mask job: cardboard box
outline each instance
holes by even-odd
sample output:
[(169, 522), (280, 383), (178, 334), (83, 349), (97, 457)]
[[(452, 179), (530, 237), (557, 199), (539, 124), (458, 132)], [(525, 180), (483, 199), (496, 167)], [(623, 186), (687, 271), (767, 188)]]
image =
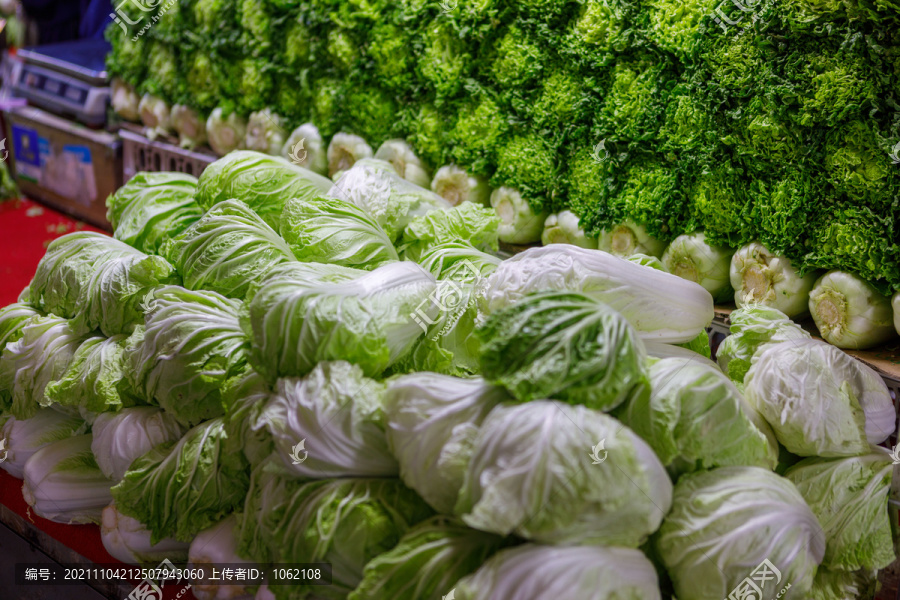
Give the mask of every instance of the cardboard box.
[(4, 111), (9, 168), (24, 195), (41, 201), (73, 216), (102, 228), (111, 229), (106, 217), (105, 199), (122, 185), (122, 144), (118, 136), (104, 131), (96, 131), (31, 106), (21, 106)]

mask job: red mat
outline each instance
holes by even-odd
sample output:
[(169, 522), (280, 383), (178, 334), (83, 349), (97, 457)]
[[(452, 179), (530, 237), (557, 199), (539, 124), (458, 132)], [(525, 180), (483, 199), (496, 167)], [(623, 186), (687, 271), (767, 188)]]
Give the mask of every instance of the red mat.
[[(49, 243), (64, 234), (82, 230), (103, 232), (99, 229), (73, 219), (52, 209), (26, 199), (0, 202), (0, 308), (16, 301), (20, 293), (29, 283)], [(96, 563), (120, 563), (106, 552), (102, 544), (99, 527), (95, 525), (66, 525), (52, 522), (35, 515), (29, 508), (21, 493), (22, 482), (0, 469), (0, 503), (32, 523), (39, 529), (84, 557)], [(165, 600), (173, 600), (180, 588), (164, 586)], [(179, 600), (193, 600), (193, 594), (188, 590)]]
[(47, 246), (51, 241), (67, 233), (81, 230), (102, 231), (27, 199), (0, 202), (0, 306), (5, 306), (16, 301), (20, 292), (28, 285)]

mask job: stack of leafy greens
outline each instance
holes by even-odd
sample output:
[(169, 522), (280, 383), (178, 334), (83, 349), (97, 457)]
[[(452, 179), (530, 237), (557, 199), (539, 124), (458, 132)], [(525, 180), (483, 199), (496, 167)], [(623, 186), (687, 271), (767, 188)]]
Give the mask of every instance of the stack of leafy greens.
[[(179, 131), (183, 142), (194, 143), (205, 119), (211, 144), (222, 155), (239, 147), (290, 157), (307, 172), (295, 182), (308, 193), (316, 186), (314, 174), (344, 172), (360, 159), (388, 160), (401, 177), (444, 196), (452, 205), (464, 198), (495, 207), (503, 220), (500, 236), (510, 243), (565, 240), (618, 253), (662, 256), (668, 241), (678, 246), (665, 260), (674, 272), (699, 277), (715, 296), (728, 293), (722, 257), (757, 241), (807, 275), (817, 269), (845, 271), (877, 287), (881, 295), (900, 288), (900, 123), (897, 98), (900, 93), (900, 7), (896, 0), (805, 0), (716, 2), (712, 0), (508, 0), (398, 1), (183, 0), (126, 10), (106, 32), (112, 48), (106, 64), (117, 81), (117, 103), (124, 118), (142, 119), (152, 133)], [(224, 197), (246, 201), (238, 187), (220, 187)], [(260, 212), (273, 228), (278, 210)], [(263, 197), (273, 190), (263, 178), (258, 182)], [(693, 252), (695, 265), (680, 259)]]
[(5, 470), (24, 478), (23, 495), (39, 516), (67, 523), (99, 522), (108, 552), (133, 564), (183, 559), (199, 564), (331, 564), (329, 585), (293, 581), (229, 588), (195, 581), (197, 599), (237, 596), (291, 600), (510, 600), (604, 600), (613, 598), (722, 600), (765, 566), (778, 574), (784, 598), (844, 600), (894, 559), (887, 505), (892, 472), (890, 454), (875, 446), (893, 434), (897, 413), (879, 376), (830, 344), (814, 340), (775, 308), (751, 305), (734, 313), (734, 332), (712, 362), (705, 330), (713, 316), (712, 282), (722, 278), (714, 256), (704, 265), (715, 273), (693, 282), (665, 271), (686, 269), (684, 255), (621, 257), (573, 243), (556, 243), (504, 259), (497, 254), (502, 218), (470, 200), (452, 204), (398, 176), (417, 167), (396, 143), (385, 156), (400, 166), (365, 158), (336, 179), (344, 183), (322, 193), (306, 173), (248, 150), (229, 155), (196, 182), (180, 174), (140, 174), (108, 200), (118, 239), (77, 232), (53, 242), (21, 301), (0, 310), (0, 414)]

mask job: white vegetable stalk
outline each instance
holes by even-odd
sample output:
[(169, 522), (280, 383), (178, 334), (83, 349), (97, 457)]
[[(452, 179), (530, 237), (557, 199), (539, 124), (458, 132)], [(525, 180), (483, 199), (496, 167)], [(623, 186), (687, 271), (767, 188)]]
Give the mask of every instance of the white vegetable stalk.
[(98, 523), (101, 519), (102, 510), (112, 502), (111, 488), (114, 483), (102, 474), (91, 451), (92, 436), (88, 434), (72, 437), (47, 445), (35, 453), (26, 463), (24, 469), (24, 484), (22, 490), (25, 499), (38, 515), (52, 521), (63, 523)]
[(192, 149), (200, 145), (205, 144), (207, 140), (206, 125), (206, 120), (202, 119), (195, 110), (185, 105), (177, 104), (172, 107), (171, 116), (171, 122), (174, 129), (179, 135), (180, 143), (180, 147), (188, 149)]
[(242, 147), (247, 132), (247, 121), (235, 112), (231, 112), (226, 117), (222, 108), (218, 107), (212, 112), (207, 120), (206, 128), (210, 146), (220, 157)]
[(730, 266), (733, 252), (726, 247), (707, 244), (703, 231), (688, 235), (682, 235), (676, 238), (663, 253), (662, 260), (668, 271), (680, 277), (699, 284), (710, 292), (717, 301), (729, 300), (732, 293), (730, 278)]
[(810, 273), (802, 277), (797, 270), (791, 266), (789, 259), (775, 255), (758, 242), (754, 242), (739, 249), (732, 258), (730, 270), (731, 284), (735, 291), (735, 302), (738, 307), (756, 303), (778, 309), (789, 317), (794, 317), (805, 314), (808, 310), (809, 294), (816, 280), (816, 273)]
[(448, 165), (440, 168), (435, 175), (431, 183), (431, 190), (441, 196), (452, 205), (456, 206), (467, 201), (480, 205), (489, 206), (492, 190), (486, 178), (481, 176), (470, 176), (466, 171), (455, 165)]
[(660, 258), (665, 248), (665, 244), (649, 235), (644, 227), (630, 221), (626, 221), (609, 230), (604, 230), (600, 235), (598, 241), (598, 248), (615, 255), (625, 257), (635, 254), (644, 254)]
[(276, 156), (280, 154), (285, 142), (286, 134), (282, 117), (274, 113), (270, 108), (251, 113), (248, 121), (244, 147), (249, 150), (253, 150)]
[[(243, 560), (237, 553), (237, 540), (235, 534), (236, 520), (235, 516), (231, 515), (210, 528), (199, 533), (191, 543), (189, 551), (189, 568), (199, 568), (205, 565), (222, 565), (253, 564), (252, 561)], [(191, 589), (196, 600), (252, 600), (254, 595), (247, 586), (237, 585), (220, 585), (207, 581), (199, 582), (194, 582)], [(204, 569), (208, 574), (211, 569)]]
[(892, 305), (894, 314), (894, 325), (896, 330), (899, 335), (900, 333), (900, 290), (894, 296), (892, 301)]
[(282, 148), (281, 155), (297, 165), (308, 169), (321, 175), (327, 175), (328, 169), (327, 151), (322, 137), (318, 129), (311, 123), (306, 123), (293, 130)]
[(33, 417), (26, 420), (21, 420), (9, 417), (0, 429), (0, 440), (4, 441), (5, 458), (0, 467), (14, 477), (22, 479), (26, 462), (39, 450), (51, 443), (83, 433), (88, 427), (81, 418), (67, 415), (51, 408), (39, 409)]
[(151, 532), (138, 520), (120, 513), (113, 503), (103, 509), (100, 529), (102, 543), (107, 552), (118, 560), (127, 564), (139, 565), (143, 563), (157, 563), (167, 559), (175, 563), (181, 563), (187, 560), (190, 544), (172, 539), (165, 539), (155, 544), (151, 543)]
[(151, 141), (156, 139), (160, 135), (165, 135), (171, 133), (171, 122), (170, 109), (167, 103), (159, 98), (146, 93), (141, 99), (139, 105), (139, 112), (141, 121), (145, 127), (145, 132), (147, 136)]
[(131, 85), (117, 78), (112, 80), (111, 103), (113, 109), (119, 116), (128, 121), (137, 122), (141, 120), (139, 107), (141, 99)]
[(823, 338), (830, 343), (838, 347), (855, 349), (868, 348), (884, 342), (894, 337), (896, 332), (892, 318), (893, 314), (890, 300), (865, 281), (854, 275), (838, 271), (830, 271), (819, 279), (810, 293), (809, 310)]
[(341, 132), (334, 135), (327, 149), (328, 173), (333, 179), (336, 174), (349, 169), (359, 160), (366, 158), (373, 158), (372, 148), (359, 136)]
[(133, 461), (160, 444), (177, 441), (183, 436), (184, 430), (177, 422), (174, 417), (155, 407), (137, 407), (124, 409), (116, 413), (109, 412), (100, 414), (95, 421), (92, 428), (93, 438), (91, 448), (100, 469), (105, 476), (117, 483), (121, 481)]
[(698, 337), (713, 320), (714, 306), (711, 295), (699, 285), (667, 273), (622, 259), (605, 252), (580, 248), (569, 245), (552, 245), (527, 250), (503, 261), (484, 283), (480, 305), (483, 314), (490, 314), (520, 301), (528, 294), (544, 291), (561, 290), (581, 292), (606, 304), (620, 313), (640, 332), (643, 340), (654, 340), (666, 343), (686, 343)]
[(580, 226), (579, 218), (568, 209), (551, 215), (545, 221), (541, 240), (544, 245), (557, 244), (572, 244), (584, 248), (597, 249), (598, 243), (596, 239), (587, 237)]
[(526, 244), (540, 241), (547, 214), (535, 214), (528, 202), (516, 189), (505, 187), (501, 187), (493, 192), (490, 199), (491, 206), (495, 209), (501, 220), (499, 231), (499, 237), (500, 241), (511, 244)]
[(384, 142), (376, 152), (375, 158), (389, 162), (395, 169), (401, 177), (414, 184), (427, 189), (431, 181), (431, 174), (428, 168), (415, 153), (408, 143), (401, 139), (395, 139)]

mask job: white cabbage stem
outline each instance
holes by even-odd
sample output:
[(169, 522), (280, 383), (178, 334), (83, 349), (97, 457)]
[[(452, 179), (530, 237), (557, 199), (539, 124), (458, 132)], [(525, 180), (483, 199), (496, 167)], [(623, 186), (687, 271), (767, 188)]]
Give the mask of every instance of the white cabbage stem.
[(411, 147), (403, 139), (395, 139), (384, 142), (375, 153), (375, 158), (389, 162), (401, 177), (414, 184), (427, 189), (431, 181), (431, 174), (428, 168), (415, 153)]
[(223, 156), (242, 147), (246, 136), (247, 120), (233, 111), (226, 117), (222, 108), (213, 109), (207, 121), (206, 128), (210, 146), (219, 156)]
[(580, 225), (579, 218), (568, 209), (551, 215), (545, 221), (541, 240), (544, 245), (548, 245), (556, 243), (570, 244), (589, 249), (597, 249), (598, 243), (596, 239), (586, 236)]
[(11, 417), (6, 420), (0, 430), (0, 440), (5, 441), (5, 460), (0, 464), (1, 468), (20, 480), (24, 477), (24, 465), (40, 449), (51, 443), (84, 433), (88, 426), (81, 418), (64, 414), (52, 408), (41, 408), (30, 419), (22, 420)]
[[(252, 562), (242, 559), (237, 552), (237, 540), (235, 534), (236, 518), (233, 514), (215, 525), (199, 533), (190, 544), (189, 557), (189, 568), (200, 568), (206, 565), (225, 565), (252, 564)], [(238, 585), (219, 585), (210, 581), (196, 582), (192, 585), (192, 591), (196, 600), (251, 600), (253, 595), (246, 586)], [(212, 572), (207, 568), (206, 573)]]
[(753, 304), (760, 304), (778, 309), (789, 317), (804, 315), (808, 310), (809, 295), (818, 275), (814, 272), (803, 276), (792, 266), (789, 259), (777, 256), (758, 242), (754, 242), (739, 249), (732, 258), (730, 272), (731, 284), (735, 291), (735, 302), (738, 307)]
[(602, 231), (598, 240), (598, 248), (620, 257), (627, 257), (636, 254), (644, 254), (660, 258), (665, 248), (665, 244), (649, 235), (644, 227), (630, 221), (626, 221), (610, 229)]
[(166, 559), (176, 563), (184, 562), (188, 556), (189, 543), (181, 542), (170, 538), (164, 539), (155, 544), (151, 543), (151, 532), (138, 520), (120, 513), (113, 502), (103, 510), (100, 529), (103, 546), (113, 557), (127, 564), (139, 565), (143, 563), (156, 563)]
[(248, 121), (245, 142), (246, 149), (262, 152), (275, 156), (279, 155), (285, 142), (286, 134), (282, 118), (267, 107), (266, 109), (251, 114)]
[(112, 81), (111, 104), (114, 110), (119, 116), (128, 121), (136, 122), (140, 122), (140, 116), (139, 105), (141, 100), (132, 86), (120, 79), (117, 78)]
[(872, 286), (855, 275), (839, 271), (830, 271), (819, 279), (810, 293), (809, 310), (823, 338), (830, 343), (841, 348), (861, 349), (874, 346), (893, 338), (896, 333), (893, 321), (893, 313), (890, 300), (881, 294)]
[(896, 330), (899, 335), (900, 333), (900, 290), (894, 296), (892, 301), (892, 305), (894, 314), (894, 325)]
[(170, 109), (167, 103), (161, 99), (146, 93), (141, 99), (139, 106), (139, 110), (141, 121), (145, 127), (145, 132), (147, 136), (151, 141), (156, 139), (160, 135), (170, 133), (171, 121)]
[(97, 466), (91, 450), (91, 434), (66, 438), (48, 445), (35, 452), (25, 464), (24, 471), (23, 497), (36, 514), (49, 520), (62, 523), (100, 523), (102, 510), (112, 502), (111, 488), (114, 483), (104, 476)]
[(535, 214), (529, 203), (514, 188), (502, 187), (494, 191), (491, 196), (491, 205), (496, 211), (501, 220), (499, 231), (499, 237), (500, 241), (511, 244), (526, 244), (540, 241), (546, 217), (545, 213)]
[(195, 110), (185, 105), (177, 104), (172, 107), (171, 116), (172, 127), (178, 132), (180, 141), (180, 147), (188, 149), (192, 149), (197, 146), (205, 144), (207, 139), (206, 128), (206, 120), (202, 119)]
[(328, 169), (327, 151), (322, 137), (317, 127), (311, 123), (305, 123), (294, 130), (290, 135), (282, 148), (281, 155), (297, 165), (308, 169), (320, 175), (327, 175)]
[(710, 292), (717, 301), (724, 301), (730, 298), (732, 291), (730, 281), (730, 265), (733, 252), (725, 246), (714, 246), (707, 243), (703, 231), (687, 235), (682, 235), (676, 238), (663, 253), (662, 260), (668, 271), (680, 277), (699, 284)]
[(328, 173), (333, 178), (340, 172), (349, 170), (357, 161), (366, 158), (373, 158), (372, 148), (359, 136), (341, 132), (334, 135), (327, 149)]
[(480, 205), (489, 206), (492, 190), (486, 178), (481, 176), (470, 176), (466, 171), (455, 165), (446, 165), (439, 169), (431, 182), (431, 189), (446, 200), (453, 206), (457, 206), (467, 201)]
[(117, 483), (122, 481), (132, 462), (158, 445), (169, 442), (174, 442), (183, 437), (184, 431), (172, 415), (156, 407), (141, 406), (123, 409), (117, 412), (102, 412), (93, 423), (91, 448), (100, 469), (106, 477)]

